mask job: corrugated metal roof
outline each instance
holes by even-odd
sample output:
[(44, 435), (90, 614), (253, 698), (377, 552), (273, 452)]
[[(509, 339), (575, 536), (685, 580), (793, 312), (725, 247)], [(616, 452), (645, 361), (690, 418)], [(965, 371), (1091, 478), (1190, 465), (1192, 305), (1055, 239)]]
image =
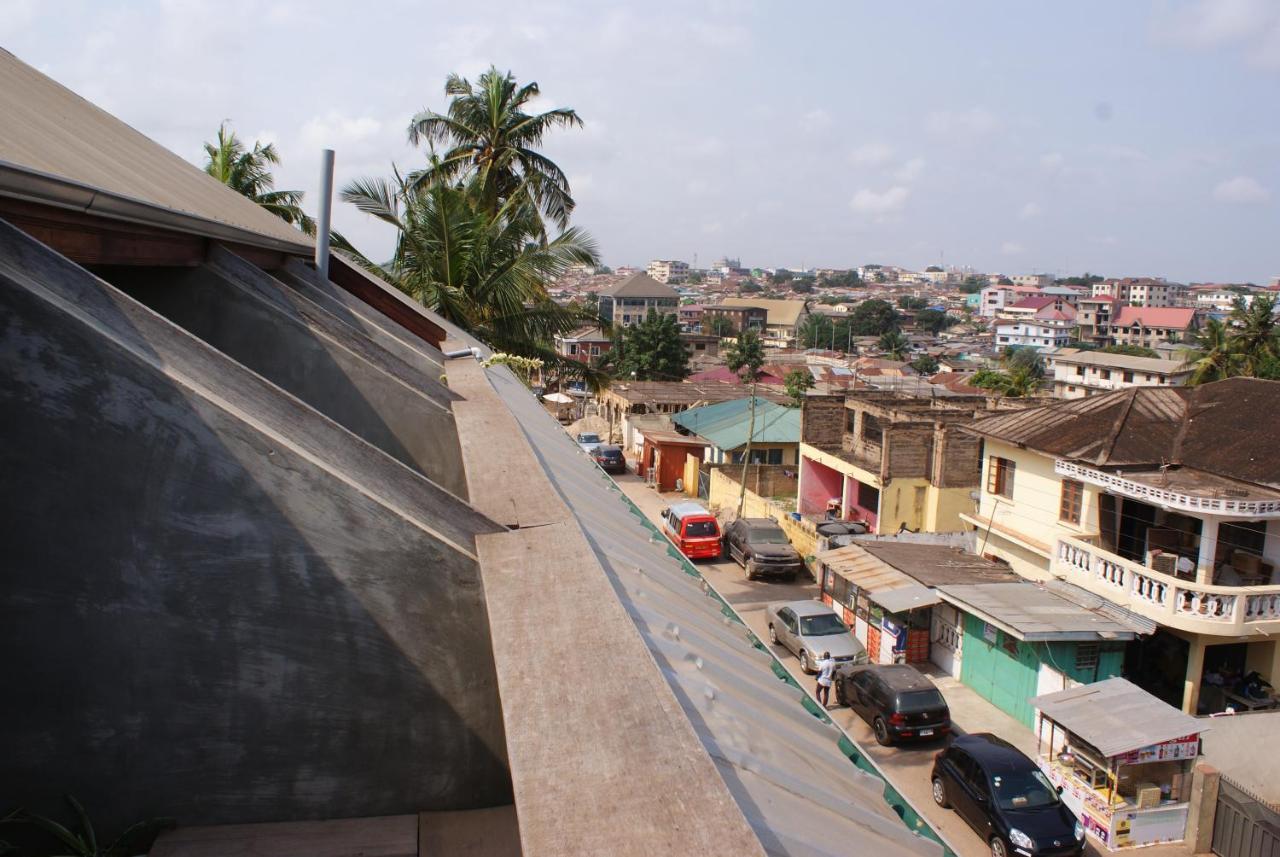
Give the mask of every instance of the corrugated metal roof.
[(888, 590), (874, 595), (871, 599), (892, 614), (940, 603), (941, 599), (936, 592), (928, 587), (916, 584), (910, 586)]
[[(690, 409), (672, 416), (673, 422), (706, 439), (719, 448), (725, 450), (736, 449), (746, 444), (750, 421), (750, 397)], [(801, 410), (762, 399), (757, 396), (754, 428), (751, 432), (753, 443), (800, 443)]]
[(678, 294), (675, 289), (650, 277), (646, 273), (640, 272), (630, 276), (616, 284), (600, 291), (601, 295), (613, 297), (648, 298), (678, 298)]
[(1138, 627), (1112, 611), (1101, 609), (1090, 609), (1042, 586), (1026, 581), (1018, 582), (938, 586), (941, 598), (1025, 641), (1114, 640), (1131, 639), (1142, 633), (1149, 633), (1147, 624)]
[(765, 309), (767, 313), (767, 326), (794, 326), (805, 311), (805, 301), (797, 300), (739, 298), (731, 297), (722, 301), (721, 306), (741, 308), (746, 307), (756, 307)]
[(187, 219), (187, 231), (209, 235), (208, 224), (219, 224), (245, 234), (237, 236), (221, 231), (217, 236), (259, 245), (274, 242), (307, 254), (313, 246), (312, 239), (111, 115), (0, 49), (0, 142), (0, 193), (81, 210), (106, 217), (151, 222), (176, 228), (168, 219), (147, 220), (143, 215), (150, 209)]
[(939, 855), (941, 847), (910, 832), (883, 801), (884, 784), (841, 757), (835, 744), (843, 735), (832, 723), (810, 715), (802, 705), (803, 692), (775, 675), (776, 659), (753, 644), (745, 627), (704, 590), (703, 582), (604, 474), (586, 462), (571, 439), (507, 370), (493, 367), (488, 374), (529, 439), (553, 483), (582, 526), (610, 580), (748, 820), (771, 855), (844, 855), (853, 850), (886, 855)]
[(1144, 747), (1207, 731), (1206, 721), (1200, 720), (1182, 712), (1122, 678), (1118, 677), (1037, 697), (1031, 700), (1042, 714), (1084, 739), (1108, 757), (1120, 755)]

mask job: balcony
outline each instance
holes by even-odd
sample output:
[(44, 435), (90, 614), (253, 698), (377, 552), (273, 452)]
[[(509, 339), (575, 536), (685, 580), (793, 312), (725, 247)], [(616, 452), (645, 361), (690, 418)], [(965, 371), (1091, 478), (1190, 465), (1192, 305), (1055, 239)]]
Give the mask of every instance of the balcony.
[(1060, 475), (1105, 488), (1116, 494), (1144, 501), (1163, 508), (1199, 515), (1213, 515), (1253, 519), (1280, 518), (1280, 500), (1235, 498), (1183, 492), (1156, 487), (1133, 479), (1127, 479), (1120, 473), (1100, 470), (1060, 459), (1055, 462), (1055, 472)]
[(1160, 572), (1128, 560), (1080, 539), (1061, 536), (1057, 541), (1051, 569), (1056, 576), (1169, 627), (1195, 633), (1230, 636), (1280, 633), (1280, 586), (1227, 586), (1200, 584)]

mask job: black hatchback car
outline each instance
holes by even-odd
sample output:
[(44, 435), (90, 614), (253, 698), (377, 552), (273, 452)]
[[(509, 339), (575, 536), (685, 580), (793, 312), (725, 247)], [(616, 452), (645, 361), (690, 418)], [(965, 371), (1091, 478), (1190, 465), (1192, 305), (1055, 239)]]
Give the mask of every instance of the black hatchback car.
[(1035, 763), (1006, 741), (987, 733), (958, 736), (947, 749), (937, 754), (932, 771), (932, 797), (941, 808), (954, 808), (988, 844), (992, 857), (1078, 857), (1084, 850), (1084, 828), (1060, 799), (1058, 792)]
[(837, 703), (848, 706), (871, 725), (878, 744), (889, 745), (903, 739), (935, 739), (947, 735), (951, 728), (949, 709), (942, 695), (928, 678), (909, 665), (870, 665), (846, 667), (839, 671), (834, 681)]
[(614, 474), (627, 472), (626, 462), (621, 447), (614, 445), (601, 445), (592, 450), (591, 457), (605, 472)]

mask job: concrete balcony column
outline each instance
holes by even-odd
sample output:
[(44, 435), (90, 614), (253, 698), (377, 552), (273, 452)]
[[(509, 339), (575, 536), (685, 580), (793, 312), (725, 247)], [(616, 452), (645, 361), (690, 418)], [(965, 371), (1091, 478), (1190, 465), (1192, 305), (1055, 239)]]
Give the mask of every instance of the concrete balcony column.
[(1185, 713), (1193, 715), (1196, 713), (1201, 676), (1203, 672), (1205, 647), (1204, 640), (1197, 636), (1189, 640), (1188, 659), (1185, 679), (1182, 709)]
[(1213, 585), (1214, 563), (1218, 541), (1219, 518), (1205, 515), (1202, 519), (1202, 524), (1196, 579), (1197, 583), (1204, 585)]

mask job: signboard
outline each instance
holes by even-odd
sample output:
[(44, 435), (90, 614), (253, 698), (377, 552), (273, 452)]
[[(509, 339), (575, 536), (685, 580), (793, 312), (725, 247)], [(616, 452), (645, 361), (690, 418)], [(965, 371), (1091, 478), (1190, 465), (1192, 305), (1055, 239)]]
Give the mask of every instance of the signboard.
[(1152, 762), (1188, 760), (1198, 757), (1200, 750), (1199, 736), (1196, 734), (1140, 748), (1116, 757), (1117, 764), (1130, 765)]

